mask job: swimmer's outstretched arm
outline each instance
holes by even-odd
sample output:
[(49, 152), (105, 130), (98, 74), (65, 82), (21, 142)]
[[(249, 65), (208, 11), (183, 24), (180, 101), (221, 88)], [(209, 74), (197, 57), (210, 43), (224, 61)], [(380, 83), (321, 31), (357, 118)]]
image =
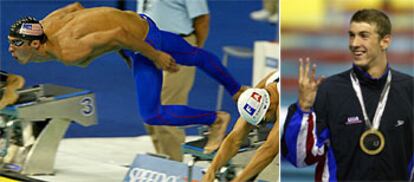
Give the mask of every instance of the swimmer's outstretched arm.
[(58, 17), (63, 16), (69, 13), (74, 12), (85, 8), (78, 2), (76, 2), (71, 4), (70, 4), (62, 8), (58, 9), (54, 11), (44, 18), (44, 19), (51, 18), (60, 18)]
[(235, 124), (234, 128), (230, 133), (223, 141), (213, 160), (206, 173), (203, 177), (202, 182), (212, 182), (214, 181), (216, 172), (229, 161), (232, 157), (236, 155), (243, 141), (248, 135), (250, 131), (254, 128), (254, 126), (249, 124), (244, 120), (240, 117), (239, 117)]
[(174, 58), (170, 55), (162, 51), (157, 50), (149, 44), (144, 41), (138, 40), (140, 41), (133, 41), (132, 47), (129, 46), (130, 41), (124, 43), (122, 47), (130, 48), (131, 50), (135, 50), (140, 52), (143, 55), (148, 58), (152, 61), (158, 69), (164, 70), (170, 72), (177, 72), (179, 69)]
[(280, 122), (276, 122), (268, 136), (265, 143), (260, 146), (257, 150), (255, 154), (251, 159), (249, 163), (248, 163), (240, 174), (235, 178), (234, 178), (232, 182), (236, 182), (247, 181), (253, 177), (254, 176), (260, 173), (265, 168), (274, 160), (276, 160), (275, 158), (279, 152), (279, 130), (278, 123)]
[(76, 39), (72, 37), (66, 36), (62, 36), (60, 40), (62, 48), (60, 59), (63, 63), (68, 64), (75, 64), (80, 60), (89, 56), (93, 50), (98, 50), (104, 47), (108, 50), (112, 50), (127, 49), (140, 52), (144, 56), (153, 61), (157, 68), (168, 71), (173, 72), (178, 71), (178, 67), (174, 59), (168, 54), (164, 52), (157, 50), (143, 40), (143, 38), (137, 37), (120, 27), (109, 29), (110, 30), (96, 32), (88, 34), (80, 38)]
[[(144, 56), (151, 60), (155, 65), (158, 69), (160, 69), (171, 72), (177, 72), (179, 69), (174, 58), (170, 55), (162, 51), (157, 50), (149, 44), (147, 43), (139, 37), (137, 37), (132, 34), (124, 30), (119, 32), (119, 36), (115, 37), (117, 43), (121, 44), (121, 48), (137, 51), (138, 51)], [(136, 41), (131, 41), (131, 40), (135, 40)]]
[(127, 49), (137, 51), (144, 56), (153, 61), (157, 68), (168, 71), (173, 72), (178, 71), (178, 67), (173, 57), (166, 53), (162, 51), (157, 50), (149, 44), (141, 37), (135, 35), (130, 32), (126, 31), (120, 27), (114, 29), (103, 32), (97, 32), (88, 35), (80, 39), (85, 42), (86, 45), (91, 45), (93, 49), (103, 46), (111, 47), (113, 49)]

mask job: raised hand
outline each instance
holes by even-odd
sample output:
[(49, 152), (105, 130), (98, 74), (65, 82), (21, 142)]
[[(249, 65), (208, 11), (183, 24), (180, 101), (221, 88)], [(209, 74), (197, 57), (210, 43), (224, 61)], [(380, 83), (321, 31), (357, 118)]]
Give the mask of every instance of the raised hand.
[(304, 66), (303, 60), (301, 57), (299, 60), (299, 76), (298, 80), (299, 92), (299, 105), (302, 110), (308, 112), (311, 108), (315, 101), (317, 90), (324, 78), (323, 76), (316, 79), (315, 80), (316, 66), (315, 64), (312, 65), (312, 69), (310, 74), (309, 76), (310, 68), (310, 63), (309, 58), (306, 58), (305, 64)]

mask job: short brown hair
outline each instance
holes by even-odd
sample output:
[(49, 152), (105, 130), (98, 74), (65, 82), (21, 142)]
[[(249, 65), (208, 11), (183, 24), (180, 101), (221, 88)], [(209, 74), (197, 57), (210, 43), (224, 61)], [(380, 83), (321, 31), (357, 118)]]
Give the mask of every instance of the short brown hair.
[(350, 23), (351, 22), (365, 22), (371, 24), (375, 24), (377, 28), (377, 32), (380, 36), (381, 40), (384, 36), (388, 35), (391, 35), (391, 31), (392, 27), (389, 17), (383, 12), (375, 9), (363, 9), (358, 11), (352, 16)]

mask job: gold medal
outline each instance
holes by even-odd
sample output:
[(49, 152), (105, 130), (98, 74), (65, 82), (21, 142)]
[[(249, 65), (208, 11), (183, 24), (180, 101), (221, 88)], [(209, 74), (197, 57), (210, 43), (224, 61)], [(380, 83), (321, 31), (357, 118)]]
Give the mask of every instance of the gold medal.
[(355, 92), (361, 107), (364, 118), (365, 123), (367, 128), (370, 128), (361, 134), (359, 143), (361, 150), (365, 153), (369, 155), (376, 155), (380, 153), (383, 149), (385, 145), (384, 135), (378, 130), (380, 125), (381, 118), (384, 112), (386, 106), (388, 95), (391, 85), (391, 72), (392, 71), (388, 70), (388, 74), (386, 82), (382, 90), (378, 104), (375, 112), (374, 117), (372, 123), (367, 114), (362, 94), (361, 87), (357, 78), (354, 72), (351, 72), (350, 76), (353, 88)]
[(380, 153), (383, 149), (385, 144), (384, 136), (383, 135), (379, 130), (373, 129), (369, 129), (362, 134), (360, 138), (360, 146), (362, 150), (362, 151), (369, 155), (376, 155)]

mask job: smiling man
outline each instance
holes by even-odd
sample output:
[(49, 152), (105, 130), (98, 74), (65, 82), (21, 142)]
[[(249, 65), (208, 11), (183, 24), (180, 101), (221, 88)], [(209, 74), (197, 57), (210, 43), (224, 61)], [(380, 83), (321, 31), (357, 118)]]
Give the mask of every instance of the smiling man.
[(349, 70), (330, 77), (323, 81), (322, 77), (315, 79), (316, 66), (311, 67), (308, 58), (304, 66), (303, 60), (300, 58), (299, 75), (299, 97), (298, 102), (290, 106), (286, 120), (282, 140), (282, 153), (295, 167), (303, 167), (317, 163), (315, 181), (402, 181), (413, 180), (414, 150), (414, 118), (413, 114), (414, 90), (414, 81), (413, 77), (392, 69), (387, 59), (387, 50), (391, 44), (391, 23), (389, 19), (383, 12), (372, 9), (365, 9), (356, 12), (350, 21), (349, 36), (349, 48), (353, 58), (353, 67)]

